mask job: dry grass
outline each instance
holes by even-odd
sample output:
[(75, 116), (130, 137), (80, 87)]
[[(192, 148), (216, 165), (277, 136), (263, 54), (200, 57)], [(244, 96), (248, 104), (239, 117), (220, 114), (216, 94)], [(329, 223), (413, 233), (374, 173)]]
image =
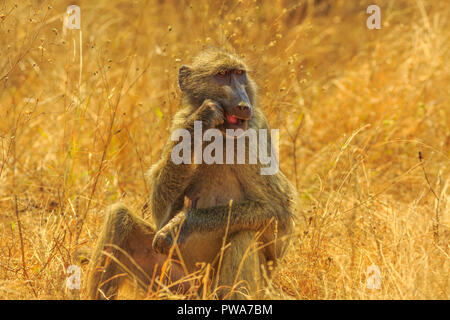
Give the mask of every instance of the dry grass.
[[(82, 34), (77, 30), (62, 31), (62, 15), (71, 1), (0, 1), (0, 299), (66, 299), (76, 297), (64, 289), (67, 268), (71, 263), (71, 253), (80, 245), (91, 245), (95, 242), (105, 208), (112, 203), (121, 200), (139, 212), (149, 191), (142, 173), (158, 159), (171, 117), (178, 107), (177, 69), (199, 50), (208, 45), (225, 46), (244, 54), (260, 87), (260, 102), (273, 128), (280, 128), (280, 160), (282, 169), (298, 188), (301, 204), (296, 236), (267, 293), (272, 299), (450, 299), (450, 293), (450, 39), (450, 5), (447, 1), (421, 0), (375, 1), (333, 1), (328, 11), (309, 11), (300, 24), (301, 6), (295, 6), (296, 1), (198, 1), (177, 3), (152, 1), (75, 1), (82, 9)], [(367, 6), (375, 2), (381, 6), (382, 30), (368, 30), (365, 25)], [(366, 289), (366, 271), (369, 265), (377, 265), (381, 272), (381, 290)]]

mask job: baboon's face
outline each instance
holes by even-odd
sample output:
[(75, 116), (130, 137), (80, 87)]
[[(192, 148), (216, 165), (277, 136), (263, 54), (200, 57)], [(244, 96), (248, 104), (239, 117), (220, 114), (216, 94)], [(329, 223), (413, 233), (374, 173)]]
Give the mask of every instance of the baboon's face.
[(224, 129), (241, 129), (246, 130), (248, 122), (252, 116), (252, 105), (246, 90), (246, 87), (248, 83), (247, 79), (246, 70), (240, 68), (236, 69), (225, 69), (212, 76), (213, 80), (222, 92), (222, 96), (223, 98), (218, 101), (223, 106), (225, 113), (225, 118)]
[(227, 53), (214, 51), (198, 57), (190, 67), (182, 66), (179, 73), (179, 83), (184, 96), (192, 104), (198, 107), (202, 104), (205, 99), (211, 99), (219, 103), (224, 108), (225, 123), (218, 128), (222, 130), (229, 129), (247, 129), (248, 121), (252, 118), (255, 96), (255, 87), (252, 80), (248, 77), (245, 65), (233, 55)]

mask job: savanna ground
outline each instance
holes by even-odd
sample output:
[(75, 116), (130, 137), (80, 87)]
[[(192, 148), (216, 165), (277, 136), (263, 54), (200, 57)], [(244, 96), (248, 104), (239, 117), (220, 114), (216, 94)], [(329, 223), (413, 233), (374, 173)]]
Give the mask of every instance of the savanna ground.
[[(272, 127), (280, 129), (280, 167), (298, 189), (300, 206), (295, 236), (265, 295), (273, 299), (450, 299), (450, 5), (449, 1), (419, 0), (371, 1), (296, 1), (72, 1), (1, 1), (0, 6), (0, 299), (70, 299), (80, 297), (79, 292), (66, 290), (67, 268), (75, 262), (72, 253), (81, 246), (94, 246), (107, 206), (121, 200), (139, 213), (150, 190), (144, 179), (144, 172), (157, 160), (168, 133), (169, 122), (178, 107), (177, 69), (202, 48), (213, 45), (235, 50), (244, 56), (260, 89), (259, 101)], [(63, 14), (70, 3), (81, 6), (81, 30), (63, 30)], [(366, 7), (371, 4), (380, 5), (382, 29), (370, 31), (366, 26)], [(368, 290), (366, 280), (377, 275), (366, 272), (372, 264), (380, 270), (380, 289)], [(165, 291), (150, 294), (151, 299), (167, 297)], [(191, 293), (181, 298), (196, 298), (195, 293)]]

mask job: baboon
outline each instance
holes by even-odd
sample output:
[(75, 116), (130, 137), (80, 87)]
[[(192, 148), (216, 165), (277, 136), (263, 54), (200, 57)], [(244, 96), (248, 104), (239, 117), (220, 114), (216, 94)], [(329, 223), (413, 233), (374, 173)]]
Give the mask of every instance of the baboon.
[[(121, 204), (111, 209), (91, 261), (88, 283), (88, 294), (90, 298), (116, 298), (122, 284), (118, 273), (125, 273), (145, 290), (149, 284), (157, 264), (161, 265), (170, 248), (176, 243), (184, 269), (179, 264), (172, 264), (170, 280), (179, 279), (184, 272), (194, 272), (200, 262), (210, 263), (214, 270), (214, 282), (219, 298), (230, 298), (237, 299), (258, 297), (278, 260), (284, 253), (293, 229), (296, 193), (288, 179), (279, 171), (272, 175), (261, 175), (262, 164), (191, 164), (187, 163), (175, 164), (170, 156), (177, 142), (169, 137), (159, 161), (149, 170), (147, 177), (152, 188), (149, 200), (154, 226), (149, 222), (139, 218)], [(256, 86), (248, 73), (246, 65), (236, 55), (218, 48), (209, 48), (198, 55), (190, 66), (182, 66), (179, 71), (179, 86), (182, 92), (181, 107), (172, 120), (170, 132), (180, 129), (187, 130), (194, 141), (194, 121), (201, 121), (204, 130), (215, 128), (221, 130), (225, 139), (237, 139), (227, 135), (226, 129), (256, 130), (269, 128), (267, 121), (256, 100)], [(109, 259), (122, 263), (110, 263), (105, 266), (106, 257), (101, 253), (109, 242), (115, 247), (109, 251), (114, 258)], [(133, 267), (134, 277), (130, 276), (131, 259), (140, 267)], [(269, 136), (268, 148), (272, 147)], [(226, 247), (221, 247), (225, 240)]]

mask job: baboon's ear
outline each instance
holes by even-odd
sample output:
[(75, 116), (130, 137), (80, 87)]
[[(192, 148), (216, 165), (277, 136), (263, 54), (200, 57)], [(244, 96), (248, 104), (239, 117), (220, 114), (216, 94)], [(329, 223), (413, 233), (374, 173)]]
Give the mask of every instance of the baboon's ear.
[(179, 86), (182, 91), (184, 91), (186, 88), (187, 79), (188, 79), (191, 73), (191, 69), (188, 66), (184, 65), (179, 69), (179, 79), (178, 77), (179, 82)]

